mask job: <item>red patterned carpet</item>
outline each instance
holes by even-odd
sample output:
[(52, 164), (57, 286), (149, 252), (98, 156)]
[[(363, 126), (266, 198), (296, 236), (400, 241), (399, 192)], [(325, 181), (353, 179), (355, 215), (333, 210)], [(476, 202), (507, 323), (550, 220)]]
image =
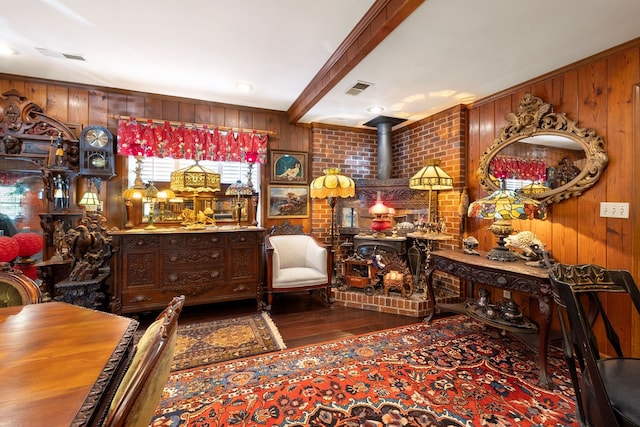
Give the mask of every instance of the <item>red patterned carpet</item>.
[(235, 360), (172, 373), (152, 422), (153, 426), (499, 426), (575, 426), (573, 389), (560, 352), (554, 349), (549, 361), (554, 390), (550, 391), (538, 386), (538, 372), (535, 355), (517, 340), (463, 316), (456, 316), (434, 321), (330, 342)]

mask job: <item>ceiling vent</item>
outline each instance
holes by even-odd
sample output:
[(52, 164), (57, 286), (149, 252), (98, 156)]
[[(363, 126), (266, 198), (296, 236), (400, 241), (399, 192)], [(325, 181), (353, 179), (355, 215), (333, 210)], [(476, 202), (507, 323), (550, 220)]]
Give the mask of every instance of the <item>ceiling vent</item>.
[(360, 94), (363, 91), (374, 84), (370, 83), (369, 83), (361, 81), (357, 81), (354, 85), (347, 90), (346, 93), (347, 94), (355, 96)]
[(46, 56), (60, 58), (64, 58), (74, 60), (85, 61), (85, 59), (82, 55), (78, 54), (69, 54), (51, 50), (43, 48), (36, 48), (40, 53)]

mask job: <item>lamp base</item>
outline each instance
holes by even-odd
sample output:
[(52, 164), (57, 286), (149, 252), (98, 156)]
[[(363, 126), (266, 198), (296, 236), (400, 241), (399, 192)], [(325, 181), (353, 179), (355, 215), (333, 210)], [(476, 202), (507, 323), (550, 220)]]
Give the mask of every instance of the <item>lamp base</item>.
[(498, 237), (497, 244), (486, 256), (489, 259), (504, 262), (513, 262), (520, 259), (518, 255), (508, 249), (505, 245), (505, 238), (514, 232), (510, 221), (506, 220), (496, 220), (491, 226), (486, 228)]
[(489, 259), (502, 262), (512, 262), (516, 261), (520, 259), (518, 255), (508, 249), (498, 246), (487, 253), (486, 257)]

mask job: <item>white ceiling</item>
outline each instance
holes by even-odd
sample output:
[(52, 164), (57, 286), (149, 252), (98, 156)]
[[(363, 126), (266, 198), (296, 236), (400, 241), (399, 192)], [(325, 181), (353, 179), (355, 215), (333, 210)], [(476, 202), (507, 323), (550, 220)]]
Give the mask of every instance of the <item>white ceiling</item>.
[[(22, 0), (0, 8), (0, 42), (19, 54), (0, 57), (0, 73), (28, 76), (284, 111), (288, 109), (374, 2), (374, 0), (245, 0), (223, 1), (199, 0), (114, 0), (107, 2), (80, 0)], [(301, 123), (316, 122), (358, 127), (380, 114), (414, 121), (461, 103), (469, 103), (640, 36), (640, 0), (427, 0), (302, 117)], [(374, 84), (357, 96), (344, 94), (357, 80)], [(84, 57), (85, 61), (43, 55), (38, 49)], [(250, 82), (255, 88), (244, 94), (235, 87), (237, 82)], [(370, 113), (365, 110), (374, 104), (386, 108), (383, 113)]]

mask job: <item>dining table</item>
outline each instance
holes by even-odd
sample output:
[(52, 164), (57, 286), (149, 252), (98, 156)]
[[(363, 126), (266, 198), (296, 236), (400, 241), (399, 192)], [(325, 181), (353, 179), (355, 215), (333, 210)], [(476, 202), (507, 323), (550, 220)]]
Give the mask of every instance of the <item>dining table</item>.
[(134, 336), (139, 324), (137, 320), (109, 313), (61, 302), (42, 303), (0, 308), (0, 414), (0, 425), (15, 426), (97, 426), (103, 420), (112, 396), (130, 363), (134, 350)]

